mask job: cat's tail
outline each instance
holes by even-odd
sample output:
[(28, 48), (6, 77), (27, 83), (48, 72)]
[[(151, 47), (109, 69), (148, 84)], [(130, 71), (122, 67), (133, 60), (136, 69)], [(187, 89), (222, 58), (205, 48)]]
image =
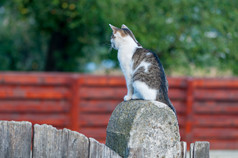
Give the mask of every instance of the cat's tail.
[[(176, 117), (177, 117), (176, 111), (172, 103), (169, 98), (168, 93), (168, 89), (167, 85), (161, 85), (160, 90), (161, 91), (162, 91), (162, 93), (160, 92), (158, 93), (163, 94), (159, 97), (158, 96), (158, 101), (162, 101), (163, 102), (170, 107), (173, 112), (175, 113)], [(165, 80), (167, 81), (166, 78)]]
[(167, 104), (172, 110), (175, 114), (177, 117), (176, 110), (173, 105), (168, 96), (167, 86), (165, 90), (165, 87), (163, 87), (165, 92), (163, 93), (164, 95), (164, 100), (165, 104)]
[(167, 101), (168, 102), (167, 105), (172, 109), (176, 116), (177, 118), (177, 114), (175, 109), (173, 105), (170, 100), (169, 98)]

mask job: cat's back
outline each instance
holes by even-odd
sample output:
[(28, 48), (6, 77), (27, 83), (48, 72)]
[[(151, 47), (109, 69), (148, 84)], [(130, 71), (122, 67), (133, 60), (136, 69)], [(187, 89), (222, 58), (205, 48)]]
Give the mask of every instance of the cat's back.
[(144, 82), (151, 88), (155, 89), (159, 89), (162, 83), (162, 82), (166, 82), (166, 80), (163, 75), (164, 75), (164, 73), (163, 68), (162, 68), (158, 58), (154, 53), (144, 48), (137, 48), (132, 58), (133, 64), (132, 63), (133, 75), (133, 81), (140, 81)]
[(132, 73), (133, 71), (132, 77), (133, 83), (137, 83), (134, 88), (136, 87), (138, 93), (142, 94), (142, 99), (149, 100), (154, 100), (162, 102), (166, 104), (176, 113), (176, 112), (173, 106), (168, 97), (168, 84), (164, 70), (162, 65), (157, 55), (151, 51), (148, 50), (143, 48), (137, 48), (132, 58)]

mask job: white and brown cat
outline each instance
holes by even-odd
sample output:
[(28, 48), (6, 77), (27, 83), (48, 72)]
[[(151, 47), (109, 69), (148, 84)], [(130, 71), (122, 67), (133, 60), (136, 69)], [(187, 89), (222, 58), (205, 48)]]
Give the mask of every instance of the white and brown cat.
[(126, 80), (127, 88), (128, 92), (124, 99), (126, 101), (133, 99), (139, 99), (162, 102), (166, 104), (176, 113), (175, 109), (169, 99), (168, 94), (168, 83), (164, 71), (163, 67), (158, 58), (156, 54), (142, 47), (136, 39), (132, 32), (127, 26), (123, 24), (121, 28), (118, 28), (110, 24), (109, 24), (113, 32), (111, 38), (111, 45), (114, 49), (118, 50), (118, 58), (121, 68)]

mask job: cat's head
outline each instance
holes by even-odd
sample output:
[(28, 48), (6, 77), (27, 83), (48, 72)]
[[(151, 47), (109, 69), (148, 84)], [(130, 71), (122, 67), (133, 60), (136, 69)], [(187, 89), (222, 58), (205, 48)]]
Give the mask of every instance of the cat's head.
[(122, 47), (125, 46), (139, 47), (141, 46), (130, 29), (125, 25), (124, 24), (120, 27), (122, 28), (118, 28), (110, 24), (109, 25), (111, 28), (113, 32), (111, 38), (111, 44), (112, 48), (117, 49), (117, 50)]

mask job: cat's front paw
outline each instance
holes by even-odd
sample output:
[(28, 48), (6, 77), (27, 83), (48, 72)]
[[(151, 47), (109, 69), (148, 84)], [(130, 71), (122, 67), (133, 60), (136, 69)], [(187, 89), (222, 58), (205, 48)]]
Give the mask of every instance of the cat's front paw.
[(131, 100), (131, 96), (127, 95), (125, 96), (124, 97), (124, 101), (128, 101)]

